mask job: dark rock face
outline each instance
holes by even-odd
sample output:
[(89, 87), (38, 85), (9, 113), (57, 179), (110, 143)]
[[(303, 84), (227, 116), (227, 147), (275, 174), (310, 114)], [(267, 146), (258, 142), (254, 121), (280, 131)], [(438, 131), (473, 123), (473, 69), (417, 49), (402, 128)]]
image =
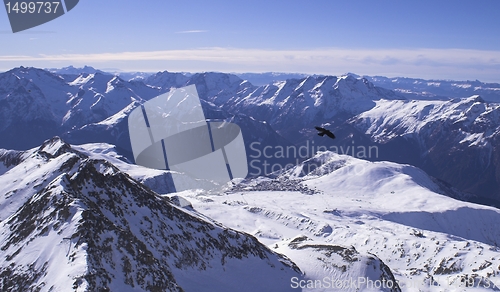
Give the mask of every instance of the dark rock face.
[[(22, 160), (22, 156), (23, 152), (22, 151), (8, 150), (0, 150), (0, 163), (2, 163), (5, 169), (6, 170), (11, 168), (19, 164)], [(1, 171), (0, 174), (2, 174)]]

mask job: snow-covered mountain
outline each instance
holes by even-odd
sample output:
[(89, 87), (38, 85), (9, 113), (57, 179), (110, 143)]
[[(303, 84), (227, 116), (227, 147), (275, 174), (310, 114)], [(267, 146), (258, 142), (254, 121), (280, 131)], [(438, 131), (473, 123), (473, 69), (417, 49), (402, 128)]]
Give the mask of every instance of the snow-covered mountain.
[[(273, 130), (269, 124), (242, 113), (231, 114), (212, 103), (212, 101), (230, 98), (242, 90), (253, 89), (253, 85), (234, 76), (220, 73), (193, 74), (190, 78), (180, 73), (160, 72), (147, 78), (150, 85), (138, 80), (126, 81), (117, 76), (100, 73), (83, 73), (68, 80), (58, 75), (39, 69), (22, 67), (13, 69), (0, 75), (0, 120), (4, 121), (0, 126), (0, 136), (6, 137), (0, 141), (0, 147), (12, 149), (28, 149), (55, 135), (59, 135), (69, 142), (77, 144), (104, 142), (116, 145), (121, 153), (132, 158), (127, 119), (129, 113), (146, 100), (168, 91), (172, 88), (196, 84), (201, 98), (205, 115), (209, 119), (236, 121), (242, 130), (245, 141), (259, 141), (258, 149), (268, 146), (282, 145), (287, 146), (292, 144)], [(290, 162), (290, 159), (281, 159), (280, 163), (284, 165)], [(34, 88), (31, 92), (25, 89), (26, 84)], [(250, 142), (245, 145), (249, 148)]]
[[(251, 234), (272, 249), (287, 256), (304, 272), (304, 291), (357, 291), (348, 284), (350, 279), (365, 283), (370, 281), (389, 282), (392, 276), (402, 291), (469, 291), (473, 286), (479, 291), (498, 291), (499, 242), (500, 234), (494, 223), (500, 218), (498, 209), (464, 202), (451, 198), (466, 199), (466, 195), (431, 177), (416, 167), (388, 162), (372, 162), (330, 152), (320, 152), (315, 156), (281, 174), (274, 179), (260, 177), (245, 181), (235, 186), (231, 184), (222, 192), (186, 191), (168, 196), (186, 198), (195, 210), (228, 226)], [(86, 145), (76, 149), (84, 149), (89, 153), (102, 153), (116, 157), (115, 153), (103, 146)], [(324, 278), (344, 280), (342, 288), (337, 290), (328, 288), (331, 281)], [(320, 282), (319, 289), (307, 289), (306, 283)], [(131, 176), (141, 179), (140, 172), (128, 170), (122, 166)], [(299, 279), (290, 282), (295, 286), (299, 286)], [(374, 271), (377, 276), (370, 276), (370, 271)], [(385, 291), (379, 288), (372, 291)]]
[[(438, 99), (447, 100), (454, 98), (462, 98), (469, 97), (473, 95), (479, 95), (487, 101), (494, 102), (500, 102), (500, 83), (487, 83), (477, 80), (473, 81), (437, 80), (428, 80), (416, 78), (400, 77), (370, 76), (366, 75), (362, 76), (352, 73), (347, 73), (343, 75), (350, 75), (357, 79), (364, 78), (377, 86), (393, 90), (410, 99), (417, 99), (434, 100)], [(234, 73), (239, 77), (250, 82), (255, 85), (261, 86), (290, 79), (302, 79), (309, 76), (317, 77), (322, 75), (294, 73), (266, 72), (268, 73)]]
[(257, 291), (294, 291), (290, 286), (290, 278), (304, 279), (302, 273), (291, 261), (265, 247), (253, 237), (241, 232), (230, 229), (195, 212), (175, 206), (168, 197), (161, 197), (126, 174), (106, 160), (92, 158), (68, 145), (58, 138), (53, 138), (37, 148), (23, 152), (1, 151), (2, 170), (0, 181), (0, 290), (5, 291)]
[(146, 78), (145, 83), (160, 88), (164, 88), (164, 91), (168, 91), (168, 89), (172, 87), (176, 88), (185, 86), (185, 85), (189, 79), (189, 77), (181, 73), (162, 71), (164, 72), (159, 72), (150, 76)]
[(96, 69), (91, 66), (85, 66), (81, 68), (76, 68), (73, 66), (66, 66), (68, 67), (58, 68), (51, 68), (46, 70), (50, 72), (62, 75), (72, 75), (77, 76), (83, 74), (94, 74), (98, 73), (105, 74), (109, 74), (109, 73)]
[(402, 100), (398, 101), (380, 100), (375, 107), (349, 120), (351, 125), (367, 135), (373, 140), (389, 147), (405, 146), (400, 141), (405, 140), (415, 146), (416, 150), (413, 155), (420, 161), (416, 164), (429, 173), (445, 181), (462, 190), (480, 195), (479, 202), (499, 205), (500, 185), (499, 169), (500, 159), (500, 104), (485, 102), (479, 95), (468, 98), (445, 101), (414, 101)]
[(306, 77), (311, 76), (310, 74), (296, 73), (292, 73), (270, 72), (264, 73), (233, 73), (242, 79), (247, 80), (254, 85), (261, 86), (277, 82), (278, 81), (285, 81), (289, 79), (302, 79)]
[(98, 73), (108, 75), (112, 75), (117, 76), (126, 81), (139, 80), (144, 80), (155, 73), (141, 72), (123, 72), (118, 70), (106, 71), (99, 70), (94, 68), (90, 66), (85, 66), (81, 68), (76, 68), (73, 66), (67, 66), (69, 67), (45, 69), (48, 71), (56, 74), (61, 76), (65, 79), (71, 81), (75, 79), (82, 74), (94, 74)]
[(66, 131), (78, 128), (90, 123), (99, 122), (117, 113), (132, 103), (157, 96), (158, 90), (139, 82), (126, 82), (113, 75), (98, 73), (92, 74), (82, 73), (73, 80), (69, 81), (60, 76), (41, 69), (19, 67), (0, 74), (0, 133), (3, 138), (1, 144), (4, 148), (27, 149), (36, 145), (56, 134), (60, 135)]
[[(498, 291), (500, 267), (500, 233), (495, 224), (500, 218), (499, 209), (459, 201), (444, 195), (447, 191), (423, 171), (412, 166), (386, 162), (372, 162), (330, 152), (322, 152), (275, 179), (264, 178), (252, 179), (237, 186), (229, 186), (223, 194), (213, 194), (197, 191), (186, 191), (179, 194), (190, 201), (196, 210), (229, 226), (253, 234), (273, 249), (284, 254), (297, 264), (305, 274), (306, 279), (321, 280), (325, 275), (344, 280), (351, 278), (357, 260), (341, 265), (335, 264), (335, 258), (351, 256), (363, 262), (371, 260), (356, 254), (375, 255), (388, 266), (403, 291)], [(303, 291), (332, 291), (328, 289), (306, 289)], [(357, 291), (346, 288), (333, 291)]]
[[(230, 113), (242, 113), (267, 122), (280, 134), (299, 148), (306, 146), (309, 158), (319, 146), (340, 153), (374, 161), (386, 160), (401, 163), (410, 163), (423, 169), (430, 174), (462, 190), (479, 196), (473, 201), (491, 205), (500, 206), (500, 193), (498, 141), (500, 121), (498, 117), (498, 104), (486, 102), (479, 96), (441, 100), (411, 100), (399, 93), (375, 86), (365, 78), (356, 78), (351, 74), (339, 77), (309, 77), (299, 80), (293, 79), (259, 87), (253, 87), (239, 81), (230, 82), (228, 77), (217, 88), (221, 91), (211, 90), (203, 97)], [(338, 135), (336, 141), (317, 136), (314, 127), (321, 125), (331, 129)], [(367, 153), (366, 149), (376, 149), (373, 153)], [(230, 97), (231, 89), (237, 92)]]
[[(384, 160), (410, 164), (420, 167), (430, 174), (460, 189), (478, 195), (476, 202), (499, 206), (500, 187), (498, 172), (498, 122), (496, 104), (472, 97), (457, 99), (436, 97), (414, 98), (400, 90), (394, 91), (374, 85), (369, 79), (350, 74), (342, 76), (313, 76), (276, 82), (259, 87), (232, 74), (210, 72), (193, 74), (174, 73), (165, 71), (154, 74), (143, 80), (126, 81), (112, 74), (94, 73), (82, 73), (72, 79), (43, 70), (22, 67), (13, 69), (0, 75), (0, 147), (12, 149), (28, 149), (55, 135), (59, 135), (69, 142), (78, 144), (104, 142), (116, 145), (121, 154), (132, 157), (127, 128), (127, 115), (142, 102), (174, 88), (192, 84), (196, 85), (207, 118), (237, 121), (243, 133), (248, 155), (259, 156), (256, 169), (262, 169), (264, 163), (281, 167), (303, 161), (313, 155), (319, 147), (373, 161)], [(293, 146), (307, 148), (306, 155), (274, 155), (279, 146), (286, 148)], [(338, 139), (332, 140), (317, 136), (314, 127), (321, 125), (333, 130)], [(360, 147), (364, 149), (376, 149), (374, 153), (359, 151)]]
[(141, 72), (116, 72), (115, 75), (126, 81), (143, 81), (155, 73)]
[(375, 100), (383, 98), (390, 99), (404, 99), (391, 91), (376, 86), (364, 79), (357, 79), (350, 76), (335, 77), (330, 75), (323, 77), (308, 77), (298, 80), (292, 79), (259, 87), (250, 92), (251, 88), (242, 94), (229, 99), (214, 97), (210, 100), (231, 112), (242, 112), (261, 120), (267, 121), (281, 134), (286, 138), (295, 142), (302, 142), (311, 138), (314, 125), (320, 125), (326, 122), (332, 123), (341, 121), (372, 108), (375, 104)]
[[(116, 153), (111, 145), (97, 144), (70, 146), (57, 137), (46, 141), (40, 147), (25, 151), (0, 150), (0, 215), (0, 289), (8, 291), (34, 290), (41, 291), (236, 291), (309, 291), (310, 285), (332, 291), (401, 291), (398, 282), (390, 268), (375, 255), (357, 251), (354, 247), (322, 241), (316, 236), (298, 235), (286, 241), (277, 242), (274, 247), (267, 247), (246, 233), (229, 228), (200, 213), (191, 207), (179, 208), (179, 197), (160, 196), (140, 183), (146, 176), (159, 177), (159, 172), (128, 164), (125, 158)], [(288, 254), (300, 262), (299, 266), (280, 253)], [(340, 289), (336, 289), (339, 280), (344, 281)]]

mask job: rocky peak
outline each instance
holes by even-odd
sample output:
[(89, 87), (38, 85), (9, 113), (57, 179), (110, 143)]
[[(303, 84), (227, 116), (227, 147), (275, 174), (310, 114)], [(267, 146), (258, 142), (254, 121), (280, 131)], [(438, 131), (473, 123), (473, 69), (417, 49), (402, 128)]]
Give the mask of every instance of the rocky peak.
[(41, 155), (48, 158), (54, 158), (59, 156), (65, 153), (74, 153), (80, 155), (78, 156), (82, 156), (84, 155), (80, 153), (72, 148), (71, 147), (70, 145), (63, 141), (60, 137), (56, 136), (52, 138), (47, 140), (38, 148), (37, 152)]
[[(41, 180), (35, 176), (46, 172), (49, 165), (54, 165), (53, 173), (61, 173), (56, 176), (47, 176), (44, 181), (49, 180), (37, 189), (27, 186), (22, 190), (25, 201), (0, 223), (0, 290), (20, 289), (24, 291), (34, 290), (41, 291), (61, 290), (92, 291), (126, 291), (136, 289), (142, 291), (200, 291), (204, 290), (231, 291), (235, 281), (243, 283), (244, 291), (260, 291), (271, 285), (273, 291), (289, 289), (289, 278), (301, 275), (296, 266), (281, 256), (272, 252), (255, 238), (244, 233), (232, 230), (197, 214), (196, 210), (177, 207), (168, 198), (160, 196), (122, 172), (108, 161), (84, 156), (68, 155), (67, 162), (64, 153), (76, 151), (59, 138), (55, 137), (46, 141), (35, 152), (51, 159), (40, 159), (40, 155), (30, 155), (24, 162), (27, 166), (38, 162), (40, 171), (30, 171), (31, 180)], [(246, 276), (248, 270), (257, 271), (266, 277), (279, 280), (257, 283), (253, 275)], [(59, 166), (72, 162), (71, 170), (60, 170)], [(193, 283), (193, 277), (199, 278), (203, 285)], [(11, 196), (9, 200), (16, 200), (16, 196)], [(67, 271), (62, 276), (61, 270)]]

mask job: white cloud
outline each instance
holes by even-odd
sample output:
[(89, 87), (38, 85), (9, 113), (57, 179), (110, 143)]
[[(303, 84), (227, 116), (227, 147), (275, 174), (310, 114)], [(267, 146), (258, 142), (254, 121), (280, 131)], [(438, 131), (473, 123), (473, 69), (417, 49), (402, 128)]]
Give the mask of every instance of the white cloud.
[[(491, 79), (500, 77), (500, 51), (492, 51), (457, 49), (353, 49), (331, 48), (304, 50), (275, 50), (253, 49), (223, 48), (199, 48), (199, 49), (109, 53), (89, 54), (63, 54), (28, 56), (0, 56), (0, 61), (32, 62), (86, 64), (103, 64), (103, 66), (116, 66), (117, 62), (125, 63), (129, 66), (145, 69), (145, 64), (161, 64), (163, 68), (151, 68), (151, 71), (168, 69), (173, 70), (172, 65), (178, 71), (220, 71), (243, 72), (262, 72), (266, 71), (297, 72), (323, 74), (339, 74), (347, 72), (354, 72), (359, 74), (432, 78), (447, 78), (451, 79), (464, 78)], [(134, 70), (134, 68), (121, 68), (125, 70)]]

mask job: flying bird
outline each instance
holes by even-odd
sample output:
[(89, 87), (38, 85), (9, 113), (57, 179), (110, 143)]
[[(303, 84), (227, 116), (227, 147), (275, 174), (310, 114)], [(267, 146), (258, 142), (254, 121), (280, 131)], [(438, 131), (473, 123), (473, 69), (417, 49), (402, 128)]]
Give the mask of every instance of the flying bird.
[(333, 139), (335, 139), (335, 135), (330, 131), (324, 128), (319, 127), (315, 127), (315, 128), (318, 132), (318, 135), (321, 136), (327, 135), (329, 137)]

